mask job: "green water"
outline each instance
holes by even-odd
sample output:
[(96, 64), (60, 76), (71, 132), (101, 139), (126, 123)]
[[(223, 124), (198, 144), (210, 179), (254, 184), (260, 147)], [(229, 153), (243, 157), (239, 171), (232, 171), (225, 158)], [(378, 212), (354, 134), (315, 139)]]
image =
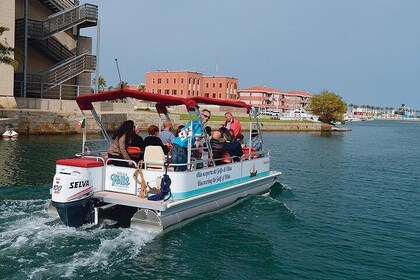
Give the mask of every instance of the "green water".
[(97, 228), (77, 230), (65, 227), (58, 221), (48, 216), (45, 210), (49, 197), (49, 189), (55, 169), (54, 162), (57, 158), (70, 156), (80, 150), (80, 136), (38, 136), (22, 137), (14, 141), (0, 141), (0, 278), (9, 279), (140, 279), (420, 279), (420, 148), (420, 124), (413, 122), (374, 122), (351, 123), (352, 132), (327, 134), (313, 133), (266, 133), (264, 139), (272, 154), (272, 169), (284, 172), (267, 197), (250, 196), (229, 208), (210, 215), (206, 215), (159, 235), (141, 230), (115, 228), (110, 221)]

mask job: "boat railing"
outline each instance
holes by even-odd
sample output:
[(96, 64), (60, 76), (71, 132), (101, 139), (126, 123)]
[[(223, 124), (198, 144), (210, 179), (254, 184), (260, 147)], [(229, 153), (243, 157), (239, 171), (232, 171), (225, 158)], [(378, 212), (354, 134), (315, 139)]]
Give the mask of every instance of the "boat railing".
[(121, 162), (128, 163), (126, 164), (132, 163), (132, 166), (129, 167), (138, 168), (138, 163), (137, 163), (133, 160), (120, 159), (116, 158), (107, 158), (105, 161), (105, 165), (107, 165), (111, 162)]
[(105, 164), (105, 160), (104, 158), (100, 156), (96, 156), (83, 154), (79, 153), (81, 154), (76, 154), (77, 157), (85, 158), (96, 159), (96, 161), (100, 161)]

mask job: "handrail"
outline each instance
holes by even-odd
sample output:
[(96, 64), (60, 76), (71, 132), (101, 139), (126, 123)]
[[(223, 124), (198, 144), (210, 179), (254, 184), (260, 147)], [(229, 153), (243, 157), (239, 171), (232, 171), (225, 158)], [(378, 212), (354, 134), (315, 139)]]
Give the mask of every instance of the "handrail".
[[(98, 17), (98, 6), (90, 4), (83, 4), (83, 5), (72, 7), (49, 16), (41, 20), (28, 19), (28, 35), (30, 38), (41, 39), (45, 39), (57, 33), (65, 30), (69, 28), (87, 21), (92, 21), (96, 24)], [(24, 19), (17, 19), (16, 22), (16, 30), (23, 30), (23, 23)]]
[(44, 71), (39, 73), (42, 77), (42, 81), (47, 84), (53, 84), (52, 88), (53, 87), (60, 83), (65, 81), (78, 75), (84, 72), (93, 72), (96, 67), (96, 56), (88, 54), (83, 54), (72, 58), (64, 62)]

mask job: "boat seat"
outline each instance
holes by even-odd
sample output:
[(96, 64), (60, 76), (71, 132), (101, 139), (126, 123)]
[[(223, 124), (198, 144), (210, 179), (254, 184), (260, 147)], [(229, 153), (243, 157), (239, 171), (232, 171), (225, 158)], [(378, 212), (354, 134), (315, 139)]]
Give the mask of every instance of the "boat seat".
[(231, 163), (232, 161), (231, 157), (229, 153), (225, 152), (223, 156), (222, 163), (224, 164)]
[(87, 168), (94, 167), (99, 167), (104, 165), (104, 163), (100, 160), (99, 160), (92, 158), (71, 158), (69, 159), (60, 159), (56, 161), (56, 164), (59, 165), (65, 165), (70, 166)]
[(253, 159), (258, 157), (257, 153), (256, 155), (257, 150), (254, 148), (244, 147), (243, 149), (242, 147), (243, 153), (242, 159)]
[(128, 146), (127, 150), (130, 157), (133, 158), (140, 158), (141, 150), (139, 147), (132, 146)]
[(162, 147), (158, 146), (147, 146), (145, 149), (144, 155), (144, 159), (145, 167), (148, 169), (159, 169), (163, 170), (164, 168), (164, 164), (166, 160), (165, 154), (164, 153)]

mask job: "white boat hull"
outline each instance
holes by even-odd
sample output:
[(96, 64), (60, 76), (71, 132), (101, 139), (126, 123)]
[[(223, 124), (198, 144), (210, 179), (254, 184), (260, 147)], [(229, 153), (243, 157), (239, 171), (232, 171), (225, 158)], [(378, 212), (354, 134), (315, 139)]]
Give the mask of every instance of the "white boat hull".
[(251, 194), (258, 195), (268, 193), (271, 187), (275, 182), (280, 173), (278, 172), (272, 172), (267, 176), (258, 178), (226, 188), (183, 200), (163, 202), (158, 206), (162, 210), (154, 209), (149, 205), (144, 206), (139, 198), (138, 201), (132, 199), (129, 203), (120, 195), (110, 192), (98, 192), (94, 196), (104, 202), (112, 204), (121, 205), (122, 203), (129, 204), (133, 207), (138, 207), (138, 211), (134, 215), (131, 220), (131, 227), (135, 227), (152, 229), (157, 231), (161, 231), (169, 227), (201, 214), (207, 213), (219, 210), (233, 203), (237, 200)]
[[(123, 226), (150, 228), (159, 231), (198, 215), (218, 210), (231, 204), (240, 198), (252, 194), (266, 194), (281, 173), (269, 171), (270, 160), (268, 156), (221, 165), (183, 172), (168, 171), (168, 174), (172, 181), (171, 188), (172, 198), (168, 200), (154, 201), (138, 197), (140, 186), (133, 177), (135, 169), (127, 167), (120, 167), (108, 164), (104, 161), (91, 159), (71, 159), (57, 162), (57, 173), (52, 191), (52, 201), (61, 208), (65, 208), (66, 202), (73, 202), (75, 197), (93, 190), (93, 198), (95, 202), (95, 224), (104, 219), (110, 219), (117, 220)], [(144, 169), (143, 172), (145, 180), (150, 187), (163, 175), (164, 170)], [(70, 220), (78, 223), (67, 223), (80, 225), (78, 216)], [(67, 220), (70, 218), (61, 216), (61, 220)], [(66, 209), (61, 209), (61, 213), (67, 213)]]

